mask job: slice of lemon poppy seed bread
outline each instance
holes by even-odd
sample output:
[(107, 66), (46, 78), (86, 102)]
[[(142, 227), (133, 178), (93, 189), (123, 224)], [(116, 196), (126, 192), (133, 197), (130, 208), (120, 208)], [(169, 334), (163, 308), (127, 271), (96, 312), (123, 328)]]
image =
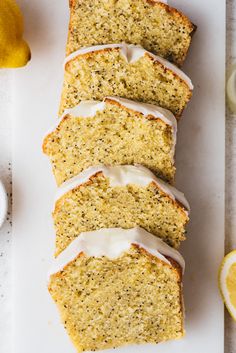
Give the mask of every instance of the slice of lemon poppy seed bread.
[(58, 190), (56, 201), (53, 213), (54, 224), (56, 233), (56, 256), (68, 246), (80, 233), (93, 230), (97, 230), (101, 228), (120, 227), (127, 229), (139, 226), (159, 237), (172, 246), (178, 248), (181, 241), (185, 239), (185, 226), (189, 219), (188, 215), (189, 205), (183, 194), (164, 182), (143, 166), (117, 166), (111, 167), (99, 166), (90, 168), (76, 177), (64, 183)]
[(95, 351), (132, 344), (157, 343), (168, 340), (181, 338), (184, 334), (184, 319), (182, 295), (182, 274), (184, 267), (184, 261), (180, 254), (156, 237), (140, 228), (127, 230), (126, 229), (103, 229), (93, 232), (83, 233), (69, 245), (67, 249), (58, 256), (53, 265), (50, 274), (48, 287), (51, 295), (59, 310), (62, 322), (67, 332), (78, 352), (87, 351)]
[(64, 115), (54, 130), (45, 137), (43, 144), (43, 150), (50, 158), (57, 184), (60, 185), (67, 180), (91, 166), (102, 164), (109, 165), (141, 164), (152, 170), (156, 174), (170, 182), (173, 182), (175, 172), (174, 159), (177, 125), (176, 120), (172, 113), (156, 106), (127, 100), (122, 98), (108, 97), (101, 102), (93, 101), (86, 101), (82, 102), (76, 107), (66, 111)]
[(146, 49), (159, 55), (180, 66), (182, 65), (186, 57), (191, 42), (192, 36), (196, 28), (185, 15), (173, 8), (167, 5), (166, 1), (146, 0), (72, 0), (70, 3), (70, 18), (67, 48), (67, 56), (82, 47), (94, 45), (107, 44), (122, 42), (126, 42), (132, 44), (141, 45)]
[(169, 110), (178, 118), (179, 118), (191, 97), (193, 86), (191, 81), (182, 71), (172, 64), (162, 58), (158, 57), (138, 46), (123, 44), (113, 44), (81, 49), (67, 57), (65, 64), (64, 82), (63, 87), (59, 115), (62, 115), (66, 109), (76, 107), (82, 100), (102, 100), (107, 96), (116, 96), (146, 103), (156, 104), (161, 107)]

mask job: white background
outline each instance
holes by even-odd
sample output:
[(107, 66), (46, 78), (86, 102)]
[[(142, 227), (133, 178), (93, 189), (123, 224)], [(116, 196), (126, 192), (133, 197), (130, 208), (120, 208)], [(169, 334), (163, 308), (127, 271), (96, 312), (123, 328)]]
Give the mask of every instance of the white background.
[[(202, 201), (201, 198), (193, 199), (197, 193), (192, 187), (194, 182), (197, 182), (204, 186), (205, 181), (199, 175), (192, 165), (186, 163), (186, 158), (184, 151), (188, 152), (192, 151), (192, 147), (189, 147), (189, 143), (194, 143), (194, 140), (186, 140), (187, 131), (191, 128), (198, 128), (191, 112), (194, 108), (202, 113), (202, 107), (198, 105), (197, 97), (186, 113), (181, 125), (179, 139), (181, 142), (178, 153), (182, 155), (178, 160), (178, 175), (179, 185), (182, 184), (184, 190), (191, 201), (193, 210), (192, 217), (194, 217), (189, 233), (193, 238), (194, 221), (199, 224), (198, 212), (199, 202), (204, 204), (207, 200), (204, 193)], [(204, 310), (204, 305), (211, 305), (210, 300), (206, 304), (202, 291), (208, 281), (209, 286), (214, 285), (215, 279), (215, 272), (210, 273), (207, 266), (209, 243), (205, 244), (200, 233), (199, 238), (201, 248), (192, 246), (194, 241), (192, 238), (187, 242), (184, 249), (187, 256), (187, 265), (192, 263), (195, 264), (199, 260), (201, 253), (204, 257), (200, 259), (200, 268), (204, 266), (205, 271), (202, 274), (206, 281), (201, 282), (198, 292), (191, 293), (194, 287), (189, 286), (186, 294), (187, 300), (187, 310), (194, 299), (196, 299), (199, 306), (191, 313), (187, 313), (190, 328), (196, 330), (201, 319), (201, 314)], [(7, 352), (7, 344), (10, 330), (8, 325), (10, 314), (10, 294), (11, 289), (10, 282), (10, 249), (9, 242), (10, 238), (8, 234), (10, 228), (8, 222), (1, 232), (0, 245), (0, 302), (4, 308), (5, 314), (0, 316), (0, 344), (1, 352)], [(10, 105), (12, 98), (10, 94), (12, 82), (12, 73), (2, 71), (0, 74), (1, 81), (0, 90), (1, 108), (0, 133), (0, 172), (10, 192), (9, 179), (10, 170), (8, 170), (11, 159), (11, 146), (10, 139), (11, 135), (10, 120)], [(58, 39), (55, 33), (51, 36), (47, 33), (47, 26), (41, 25), (45, 19), (40, 19), (40, 5), (33, 0), (23, 7), (28, 20), (27, 24), (27, 36), (33, 49), (34, 61), (31, 65), (38, 65), (40, 61), (52, 54), (47, 52), (56, 46)], [(227, 193), (226, 204), (227, 208), (226, 217), (227, 250), (234, 246), (232, 234), (235, 232), (235, 217), (231, 217), (235, 212), (235, 198), (233, 192), (236, 185), (232, 183), (235, 176), (235, 157), (236, 135), (235, 137), (236, 125), (235, 120), (228, 114), (226, 135), (227, 137), (227, 170), (226, 177), (227, 185), (226, 189)], [(60, 88), (57, 84), (57, 92), (51, 91), (53, 88), (52, 80), (60, 65), (59, 59), (55, 64), (56, 68), (54, 70), (54, 59), (53, 55), (49, 57), (53, 60), (47, 63), (50, 67), (50, 75), (51, 79), (47, 81), (46, 90), (47, 88), (47, 97), (45, 102), (41, 99), (46, 96), (43, 89), (36, 103), (42, 106), (32, 110), (32, 129), (32, 133), (36, 127), (40, 130), (39, 133), (44, 132), (45, 117), (41, 118), (44, 124), (39, 123), (39, 116), (38, 112), (47, 110), (46, 103), (51, 100), (50, 111), (52, 115), (56, 112)], [(205, 43), (203, 34), (204, 22), (207, 17), (209, 17), (209, 12), (203, 14), (200, 22), (197, 17), (201, 8), (202, 11), (201, 1), (197, 1), (195, 7), (193, 2), (184, 6), (185, 11), (194, 9), (192, 17), (199, 26), (202, 24), (198, 35), (202, 36), (201, 41), (201, 46)], [(228, 1), (228, 61), (231, 62), (234, 54), (234, 46), (231, 46), (234, 21), (233, 20), (233, 1)], [(198, 78), (198, 73), (196, 69), (196, 62), (199, 57), (195, 55), (203, 55), (206, 51), (199, 47), (203, 52), (197, 53), (193, 50), (189, 59), (187, 72), (191, 72), (195, 85)], [(40, 161), (44, 166), (43, 172), (39, 167), (37, 176), (40, 176), (39, 184), (34, 178), (35, 187), (38, 187), (46, 181), (53, 187), (53, 183), (49, 174), (48, 166), (42, 158)], [(49, 16), (46, 20), (46, 24), (51, 20), (58, 26), (60, 22), (52, 2), (47, 11)], [(233, 352), (229, 333), (234, 331), (234, 325), (231, 320), (227, 320), (227, 337), (226, 344), (227, 352)], [(187, 185), (183, 177), (186, 173), (193, 178), (193, 182)], [(46, 217), (46, 226), (48, 216), (47, 211), (51, 208), (46, 206), (42, 213), (43, 215), (40, 221), (44, 222), (43, 216)], [(23, 161), (21, 167), (28, 171), (32, 172), (27, 160)], [(186, 282), (190, 283), (191, 277), (191, 270), (186, 275)], [(60, 37), (60, 44), (65, 38), (64, 34), (57, 33)], [(34, 150), (39, 157), (38, 146), (35, 142)], [(13, 75), (27, 75), (26, 71), (22, 72)], [(195, 39), (196, 47), (200, 44), (199, 39)], [(25, 200), (25, 202), (31, 201), (33, 205), (34, 195), (32, 195), (32, 200)], [(192, 72), (192, 66), (194, 66), (195, 75)], [(33, 87), (37, 90), (37, 81)], [(203, 118), (198, 121), (202, 123), (206, 117)], [(29, 177), (31, 181), (35, 175), (34, 174)], [(196, 86), (195, 95), (201, 94), (196, 92), (198, 88)], [(175, 3), (186, 3), (180, 0)], [(58, 44), (58, 50), (61, 50), (61, 45)], [(48, 174), (47, 176), (43, 175), (45, 170)], [(197, 228), (202, 231), (201, 225)], [(201, 172), (206, 172), (205, 167)], [(29, 211), (28, 217), (32, 216)], [(206, 68), (199, 67), (205, 71)], [(203, 149), (208, 148), (207, 144)], [(34, 224), (32, 230), (36, 228)], [(2, 330), (4, 326), (7, 330)], [(195, 187), (198, 189), (198, 183)], [(196, 153), (200, 153), (197, 149)], [(213, 59), (208, 57), (208, 60)], [(47, 353), (44, 348), (44, 353)]]

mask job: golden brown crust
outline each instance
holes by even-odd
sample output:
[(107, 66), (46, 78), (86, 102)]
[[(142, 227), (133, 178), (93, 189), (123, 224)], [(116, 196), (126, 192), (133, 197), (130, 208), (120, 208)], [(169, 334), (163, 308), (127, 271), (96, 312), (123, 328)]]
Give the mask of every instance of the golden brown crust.
[(69, 0), (69, 5), (70, 9), (73, 9), (75, 5), (76, 1), (77, 0)]

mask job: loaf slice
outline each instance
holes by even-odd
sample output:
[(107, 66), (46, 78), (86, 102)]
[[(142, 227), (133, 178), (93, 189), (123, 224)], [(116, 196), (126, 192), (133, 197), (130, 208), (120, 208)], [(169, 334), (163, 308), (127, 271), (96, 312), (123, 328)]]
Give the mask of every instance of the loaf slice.
[(81, 48), (93, 45), (108, 44), (122, 42), (141, 45), (146, 49), (159, 55), (175, 63), (179, 66), (182, 65), (185, 59), (191, 42), (192, 36), (196, 28), (185, 15), (173, 8), (167, 5), (166, 1), (148, 0), (72, 0), (70, 3), (70, 19), (68, 40), (67, 47), (67, 55)]
[(65, 114), (55, 128), (45, 138), (43, 144), (43, 150), (50, 158), (57, 184), (60, 185), (65, 181), (81, 172), (91, 166), (102, 164), (110, 165), (141, 164), (149, 168), (156, 174), (170, 182), (173, 182), (175, 173), (174, 158), (177, 125), (176, 120), (172, 113), (156, 106), (127, 100), (120, 98), (110, 97), (105, 98), (103, 102), (91, 101), (86, 101), (81, 103), (76, 107), (66, 111)]
[(116, 96), (146, 103), (155, 104), (171, 111), (177, 118), (180, 117), (186, 105), (191, 97), (193, 87), (190, 79), (178, 68), (164, 59), (154, 55), (140, 47), (132, 45), (122, 44), (113, 44), (90, 47), (79, 50), (67, 57), (65, 64), (65, 72), (60, 111), (61, 116), (65, 109), (74, 107), (84, 100), (101, 100), (107, 96)]
[(181, 241), (185, 239), (185, 226), (188, 221), (188, 213), (189, 205), (183, 194), (179, 192), (174, 188), (165, 183), (146, 168), (141, 166), (117, 166), (111, 167), (99, 166), (90, 168), (76, 177), (63, 184), (58, 191), (53, 216), (56, 233), (56, 255), (66, 248), (80, 233), (93, 230), (97, 230), (101, 228), (120, 227), (127, 229), (139, 226), (143, 228), (162, 239), (172, 246), (178, 248)]
[(157, 343), (168, 340), (181, 338), (184, 334), (184, 318), (182, 296), (182, 274), (184, 262), (180, 254), (149, 233), (139, 228), (129, 230), (117, 229), (103, 229), (93, 232), (84, 233), (71, 244), (55, 261), (51, 273), (48, 287), (51, 295), (59, 310), (62, 322), (78, 352), (87, 351), (95, 351), (132, 344)]

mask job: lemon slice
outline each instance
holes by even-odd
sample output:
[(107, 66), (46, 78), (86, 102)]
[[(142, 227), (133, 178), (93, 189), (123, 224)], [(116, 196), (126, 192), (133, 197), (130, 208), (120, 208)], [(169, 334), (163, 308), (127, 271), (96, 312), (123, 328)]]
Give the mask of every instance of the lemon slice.
[(235, 321), (236, 321), (236, 250), (235, 250), (231, 252), (224, 258), (220, 268), (219, 275), (219, 285), (222, 296), (226, 306), (229, 312)]
[(227, 83), (226, 88), (227, 98), (227, 102), (230, 109), (232, 113), (236, 113), (236, 64), (235, 64), (233, 65), (232, 65), (229, 71)]

